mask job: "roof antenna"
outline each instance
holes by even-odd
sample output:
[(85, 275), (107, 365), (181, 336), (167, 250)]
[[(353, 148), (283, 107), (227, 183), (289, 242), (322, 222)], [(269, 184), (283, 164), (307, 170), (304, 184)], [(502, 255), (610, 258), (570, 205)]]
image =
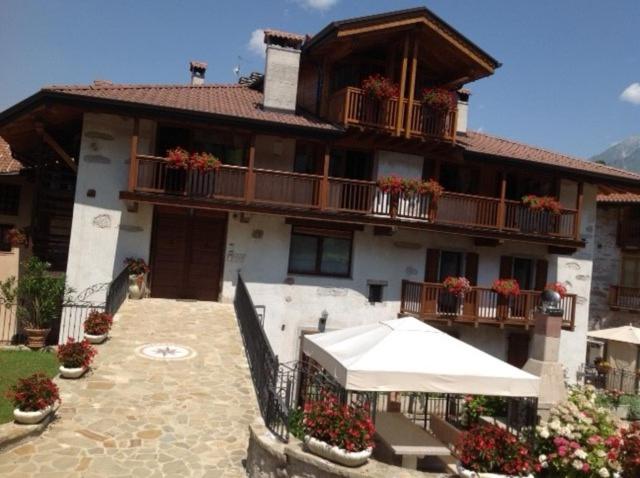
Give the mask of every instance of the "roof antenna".
[(233, 73), (235, 74), (236, 78), (239, 78), (240, 76), (240, 67), (241, 66), (237, 65), (233, 68)]

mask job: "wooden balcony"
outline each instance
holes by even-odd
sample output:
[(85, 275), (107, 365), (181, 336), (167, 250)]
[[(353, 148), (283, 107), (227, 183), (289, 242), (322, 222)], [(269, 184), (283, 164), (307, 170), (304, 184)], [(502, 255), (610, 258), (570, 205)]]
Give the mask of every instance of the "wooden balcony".
[[(507, 326), (514, 326), (528, 328), (533, 326), (533, 313), (540, 304), (541, 291), (521, 291), (519, 296), (506, 299), (489, 288), (474, 287), (471, 293), (467, 294), (461, 299), (454, 296), (445, 290), (442, 284), (414, 282), (404, 280), (402, 284), (401, 301), (401, 313), (412, 315), (423, 320), (450, 324), (455, 323), (463, 323), (476, 325), (484, 324), (502, 327)], [(562, 299), (561, 307), (564, 311), (563, 320), (563, 329), (573, 330), (575, 319), (576, 294), (568, 294)]]
[(616, 310), (640, 311), (640, 288), (616, 286), (618, 285), (611, 285), (609, 291), (609, 305), (611, 309)]
[(225, 165), (216, 170), (207, 172), (172, 169), (165, 158), (138, 155), (133, 163), (134, 173), (130, 193), (141, 193), (203, 201), (212, 205), (216, 203), (233, 203), (247, 207), (276, 209), (285, 214), (289, 211), (305, 211), (321, 214), (328, 219), (339, 214), (343, 220), (384, 225), (435, 225), (444, 230), (463, 231), (467, 229), (500, 234), (572, 241), (576, 241), (577, 211), (568, 209), (557, 215), (541, 211), (533, 211), (519, 202), (488, 197), (446, 192), (436, 201), (427, 196), (400, 196), (396, 201), (387, 193), (380, 191), (375, 182)]
[(335, 93), (329, 100), (329, 120), (345, 125), (375, 129), (384, 132), (418, 138), (429, 138), (454, 142), (456, 133), (456, 120), (457, 110), (447, 111), (440, 111), (430, 108), (420, 101), (412, 101), (410, 111), (406, 110), (409, 101), (406, 97), (400, 101), (397, 97), (381, 101), (376, 100), (367, 96), (362, 89), (354, 87), (347, 87)]

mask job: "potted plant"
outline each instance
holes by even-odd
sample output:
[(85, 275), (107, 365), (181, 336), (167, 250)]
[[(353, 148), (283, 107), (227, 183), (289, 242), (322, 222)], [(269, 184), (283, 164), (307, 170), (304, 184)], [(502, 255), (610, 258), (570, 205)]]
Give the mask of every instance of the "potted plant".
[(377, 186), (381, 192), (389, 195), (389, 199), (390, 215), (392, 218), (396, 217), (400, 196), (403, 192), (405, 188), (405, 184), (403, 179), (396, 175), (392, 175), (379, 178), (377, 182)]
[(113, 323), (113, 316), (105, 312), (94, 310), (90, 312), (83, 325), (84, 331), (84, 337), (90, 344), (98, 344), (104, 342), (106, 339)]
[(129, 271), (129, 299), (139, 299), (143, 298), (147, 290), (146, 281), (147, 275), (150, 269), (145, 260), (140, 258), (128, 257), (124, 261)]
[(169, 164), (169, 168), (174, 169), (182, 169), (186, 170), (189, 169), (189, 162), (190, 156), (188, 152), (182, 148), (177, 147), (172, 149), (167, 150), (166, 154), (167, 156), (167, 160)]
[(367, 96), (378, 101), (386, 100), (398, 96), (399, 92), (398, 86), (389, 79), (379, 74), (373, 74), (364, 79), (361, 85), (362, 89)]
[(507, 298), (518, 296), (520, 293), (520, 289), (518, 281), (514, 279), (496, 279), (493, 283), (492, 290), (501, 296)]
[(306, 403), (304, 409), (303, 425), (305, 436), (304, 441), (309, 451), (324, 458), (346, 466), (359, 466), (365, 463), (371, 455), (373, 446), (374, 428), (368, 409), (364, 404), (341, 404), (335, 394), (325, 393), (323, 399)]
[(446, 291), (458, 298), (463, 298), (467, 293), (471, 292), (472, 288), (468, 279), (464, 277), (456, 277), (450, 276), (446, 277), (442, 284)]
[(601, 357), (599, 357), (595, 359), (594, 364), (598, 373), (602, 374), (603, 375), (607, 374), (611, 369), (612, 368), (609, 362), (608, 362)]
[(16, 227), (9, 229), (6, 233), (6, 241), (13, 247), (17, 247), (24, 246), (28, 245), (28, 236), (23, 228), (17, 228)]
[(443, 88), (435, 87), (427, 87), (422, 90), (422, 99), (423, 103), (434, 110), (445, 111), (449, 111), (455, 109), (457, 105), (457, 95), (455, 92), (447, 90)]
[(561, 298), (564, 298), (567, 294), (567, 289), (565, 285), (560, 282), (552, 282), (554, 283), (550, 283), (545, 286), (545, 290), (550, 290), (556, 292), (560, 295)]
[(219, 168), (221, 164), (220, 160), (216, 157), (209, 153), (202, 152), (200, 153), (195, 153), (191, 155), (190, 160), (189, 168), (192, 169), (204, 172), (213, 171)]
[(42, 373), (36, 373), (26, 378), (19, 379), (17, 383), (10, 388), (7, 397), (14, 407), (13, 415), (16, 422), (23, 424), (35, 424), (41, 421), (54, 410), (54, 405), (60, 400), (58, 387), (52, 380)]
[(552, 197), (548, 196), (526, 195), (522, 197), (522, 203), (530, 209), (534, 211), (547, 211), (553, 214), (558, 215), (562, 213), (562, 207), (559, 201)]
[(0, 285), (0, 296), (6, 303), (17, 304), (17, 314), (27, 338), (27, 346), (36, 349), (44, 346), (53, 321), (60, 314), (64, 300), (73, 289), (66, 288), (64, 276), (53, 276), (49, 271), (50, 265), (34, 256), (23, 263), (24, 269), (18, 281), (13, 277), (6, 280)]
[(532, 452), (526, 444), (520, 441), (517, 437), (500, 426), (486, 424), (474, 426), (468, 431), (461, 434), (455, 447), (460, 462), (457, 467), (458, 475), (467, 478), (533, 477), (533, 473), (539, 471), (541, 467), (534, 458)]
[(87, 340), (80, 341), (76, 341), (70, 336), (66, 343), (58, 346), (57, 355), (61, 365), (59, 366), (60, 375), (65, 378), (69, 378), (73, 379), (81, 377), (88, 369), (93, 359), (97, 352), (95, 348), (91, 346)]

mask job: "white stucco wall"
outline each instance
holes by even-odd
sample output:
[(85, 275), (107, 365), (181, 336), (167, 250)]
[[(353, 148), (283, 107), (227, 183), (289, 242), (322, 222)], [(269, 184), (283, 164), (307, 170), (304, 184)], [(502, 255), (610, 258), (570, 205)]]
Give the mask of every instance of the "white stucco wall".
[(281, 47), (274, 45), (268, 45), (266, 52), (265, 77), (264, 90), (264, 107), (292, 111), (296, 110), (296, 104), (298, 81), (298, 76), (300, 61), (300, 51), (294, 49)]
[[(152, 206), (140, 203), (137, 212), (128, 212), (124, 201), (119, 199), (119, 192), (127, 188), (129, 167), (130, 143), (134, 124), (133, 119), (113, 115), (86, 113), (83, 120), (82, 136), (67, 271), (67, 284), (79, 293), (94, 285), (108, 283), (122, 270), (125, 257), (132, 256), (140, 257), (148, 261), (152, 219)], [(139, 153), (150, 153), (155, 126), (150, 121), (140, 121)], [(106, 289), (102, 289), (85, 298), (96, 303), (104, 302)], [(87, 197), (88, 190), (95, 190), (95, 197)]]

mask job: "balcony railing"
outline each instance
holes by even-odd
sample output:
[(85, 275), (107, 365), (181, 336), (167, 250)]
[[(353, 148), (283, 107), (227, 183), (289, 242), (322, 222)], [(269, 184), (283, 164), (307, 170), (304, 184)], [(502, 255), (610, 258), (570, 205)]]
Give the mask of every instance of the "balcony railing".
[[(533, 314), (541, 302), (541, 292), (525, 290), (515, 297), (505, 298), (489, 288), (475, 287), (461, 299), (449, 293), (441, 284), (414, 282), (404, 280), (402, 284), (401, 301), (401, 313), (413, 315), (423, 320), (432, 321), (496, 325), (501, 326), (505, 325), (526, 327), (533, 326)], [(568, 294), (561, 300), (561, 307), (563, 311), (563, 329), (573, 329), (575, 316), (576, 295)]]
[(446, 226), (461, 227), (562, 239), (575, 239), (576, 210), (565, 209), (559, 216), (542, 211), (534, 211), (518, 202), (482, 196), (445, 192), (435, 201), (428, 196), (402, 194), (397, 198), (392, 198), (390, 194), (380, 191), (375, 182), (297, 173), (224, 165), (213, 171), (182, 170), (170, 168), (166, 159), (152, 156), (137, 155), (137, 174), (134, 191), (217, 201), (281, 207), (331, 213), (355, 214), (371, 217), (423, 222)]
[(614, 309), (619, 309), (640, 311), (640, 288), (618, 286), (616, 285), (611, 285), (609, 291), (609, 306)]
[[(329, 116), (330, 120), (349, 126), (350, 125), (371, 128), (389, 132), (397, 131), (406, 134), (406, 125), (407, 107), (409, 100), (405, 98), (401, 100), (396, 97), (381, 101), (368, 97), (362, 89), (354, 87), (347, 87), (333, 94), (329, 101)], [(409, 124), (409, 136), (423, 138), (427, 137), (455, 141), (457, 110), (441, 111), (430, 108), (420, 101), (412, 101)]]

